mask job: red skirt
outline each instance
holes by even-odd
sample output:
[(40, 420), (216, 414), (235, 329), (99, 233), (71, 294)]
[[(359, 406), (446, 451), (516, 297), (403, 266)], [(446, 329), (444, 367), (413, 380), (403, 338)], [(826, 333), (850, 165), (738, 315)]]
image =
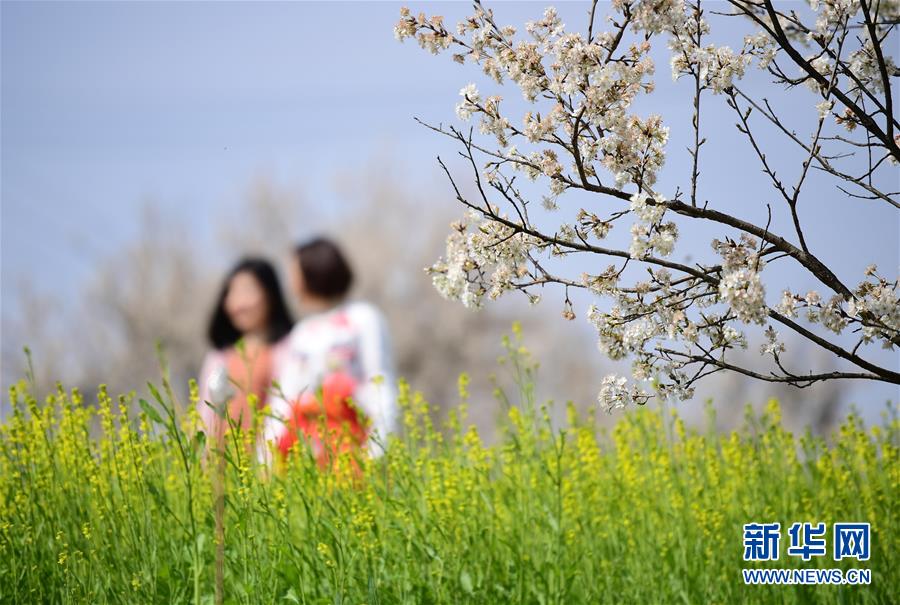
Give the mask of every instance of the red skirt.
[(354, 456), (361, 453), (366, 442), (367, 432), (357, 411), (351, 403), (356, 384), (350, 376), (344, 373), (338, 372), (327, 375), (322, 384), (321, 396), (306, 391), (297, 401), (293, 402), (291, 416), (286, 420), (287, 429), (278, 442), (278, 447), (283, 456), (287, 456), (291, 448), (302, 435), (312, 449), (321, 469), (332, 469), (342, 454), (349, 453), (351, 462), (356, 472), (360, 470)]

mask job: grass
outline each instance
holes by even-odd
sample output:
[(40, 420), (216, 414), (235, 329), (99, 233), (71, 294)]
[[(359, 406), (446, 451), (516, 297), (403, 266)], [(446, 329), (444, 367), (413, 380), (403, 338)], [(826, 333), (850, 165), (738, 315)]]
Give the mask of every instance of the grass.
[[(496, 392), (507, 412), (495, 443), (486, 445), (466, 420), (466, 378), (460, 378), (460, 400), (444, 427), (434, 427), (429, 403), (401, 383), (404, 432), (378, 461), (363, 460), (361, 479), (346, 458), (326, 473), (301, 451), (271, 472), (247, 457), (245, 446), (253, 436), (233, 434), (225, 453), (225, 503), (222, 587), (225, 603), (539, 603), (723, 603), (756, 602), (890, 603), (900, 591), (899, 424), (896, 416), (869, 430), (853, 415), (828, 440), (783, 431), (775, 401), (760, 416), (747, 412), (744, 429), (729, 434), (688, 430), (676, 413), (649, 406), (631, 411), (609, 432), (599, 429), (592, 413), (579, 416), (570, 405), (564, 428), (553, 428), (548, 407), (534, 401), (534, 365), (515, 338), (501, 361), (517, 378), (517, 393)], [(87, 405), (78, 392), (61, 389), (39, 404), (24, 381), (10, 391), (14, 413), (0, 429), (0, 603), (213, 603), (216, 591), (216, 538), (213, 469), (196, 413), (183, 413), (164, 377), (161, 391), (151, 387), (150, 402), (127, 395), (114, 400), (101, 388), (96, 401)], [(807, 562), (786, 555), (787, 533), (783, 532), (780, 560), (769, 565), (743, 562), (742, 525), (752, 521), (779, 521), (784, 530), (795, 521), (827, 522), (846, 521), (866, 521), (872, 524), (872, 557), (867, 563), (834, 562), (826, 556)], [(873, 570), (869, 586), (744, 586), (740, 569), (747, 567), (860, 567)]]

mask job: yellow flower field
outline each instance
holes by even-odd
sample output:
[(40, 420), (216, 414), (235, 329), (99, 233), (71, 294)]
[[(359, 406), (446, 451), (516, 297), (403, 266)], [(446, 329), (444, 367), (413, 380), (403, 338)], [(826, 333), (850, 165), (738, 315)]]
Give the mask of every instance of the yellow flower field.
[[(401, 384), (405, 431), (380, 460), (362, 461), (363, 479), (355, 478), (346, 459), (326, 474), (302, 451), (272, 472), (247, 459), (240, 437), (234, 437), (225, 454), (224, 542), (218, 567), (213, 472), (195, 414), (182, 414), (166, 382), (147, 402), (128, 395), (114, 400), (102, 388), (95, 403), (62, 389), (42, 403), (35, 400), (24, 381), (10, 391), (14, 412), (0, 429), (0, 603), (213, 603), (218, 586), (226, 603), (585, 603), (892, 602), (900, 587), (898, 420), (895, 414), (871, 429), (851, 415), (830, 439), (793, 435), (780, 428), (778, 404), (773, 400), (761, 416), (748, 415), (743, 430), (729, 434), (688, 430), (678, 415), (649, 405), (632, 411), (608, 433), (570, 407), (566, 427), (551, 427), (548, 407), (532, 400), (533, 372), (526, 352), (513, 341), (504, 360), (521, 378), (519, 394), (497, 393), (509, 406), (497, 442), (487, 446), (467, 421), (467, 379), (460, 378), (461, 401), (444, 428), (434, 426), (425, 400)], [(762, 521), (779, 523), (861, 521), (872, 523), (871, 559), (863, 564), (820, 557), (807, 562), (785, 555), (786, 536), (778, 562), (752, 563), (742, 561), (742, 524)], [(744, 586), (742, 567), (855, 567), (873, 570), (868, 586)]]

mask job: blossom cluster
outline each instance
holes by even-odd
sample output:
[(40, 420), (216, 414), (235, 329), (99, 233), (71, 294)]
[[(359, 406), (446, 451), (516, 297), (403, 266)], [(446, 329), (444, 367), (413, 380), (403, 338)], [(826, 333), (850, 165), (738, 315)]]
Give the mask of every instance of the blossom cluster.
[[(567, 33), (555, 10), (549, 7), (540, 20), (529, 23), (525, 29), (531, 40), (515, 40), (516, 28), (495, 25), (492, 12), (478, 6), (472, 16), (458, 24), (456, 35), (448, 31), (441, 20), (413, 15), (405, 8), (395, 29), (397, 39), (414, 38), (425, 48), (437, 53), (456, 45), (461, 51), (453, 57), (460, 62), (473, 61), (499, 85), (508, 79), (517, 84), (524, 99), (531, 103), (544, 99), (553, 100), (552, 108), (543, 114), (533, 111), (526, 112), (519, 128), (499, 111), (500, 96), (490, 97), (483, 101), (474, 84), (467, 85), (460, 93), (463, 98), (457, 106), (457, 116), (466, 121), (476, 113), (481, 114), (480, 132), (493, 135), (507, 158), (534, 177), (543, 174), (555, 179), (558, 191), (564, 188), (557, 177), (563, 176), (566, 167), (553, 162), (546, 150), (524, 153), (517, 152), (513, 139), (520, 136), (524, 143), (556, 143), (572, 140), (575, 130), (580, 164), (571, 166), (572, 172), (582, 172), (588, 177), (596, 174), (595, 163), (603, 164), (611, 171), (618, 185), (634, 182), (652, 186), (664, 162), (668, 130), (656, 114), (643, 119), (629, 111), (638, 93), (652, 91), (653, 63), (649, 56), (650, 45), (646, 42), (632, 44), (614, 56), (619, 43), (609, 31), (587, 40), (579, 33)], [(575, 151), (563, 145), (567, 152)]]
[(820, 34), (826, 34), (834, 27), (851, 18), (861, 9), (858, 0), (809, 0), (810, 8), (817, 13), (815, 28), (816, 32)]
[(890, 281), (879, 275), (876, 266), (872, 265), (866, 269), (866, 279), (860, 282), (849, 298), (836, 293), (826, 300), (818, 291), (811, 290), (802, 295), (788, 290), (783, 291), (781, 300), (774, 309), (786, 317), (796, 318), (803, 312), (805, 319), (811, 323), (818, 323), (828, 330), (837, 334), (843, 333), (851, 324), (860, 328), (861, 340), (864, 344), (879, 342), (883, 348), (892, 349), (900, 338), (900, 301), (898, 301), (898, 280)]
[(765, 263), (759, 256), (757, 240), (743, 233), (739, 242), (727, 240), (723, 242), (716, 239), (712, 242), (713, 249), (723, 257), (719, 287), (719, 296), (726, 302), (737, 317), (745, 323), (764, 324), (768, 311), (765, 299), (765, 290), (759, 274)]
[(623, 11), (627, 8), (632, 12), (632, 26), (635, 31), (656, 34), (677, 29), (683, 24), (686, 6), (684, 0), (640, 0), (635, 3), (624, 0), (613, 0), (613, 5), (616, 10)]
[[(873, 44), (870, 39), (866, 39), (862, 46), (851, 53), (847, 61), (848, 68), (855, 78), (867, 89), (880, 92), (884, 92), (884, 85)], [(883, 55), (887, 74), (896, 74), (898, 69), (891, 55)]]
[(644, 405), (651, 396), (634, 384), (630, 388), (625, 377), (614, 375), (609, 375), (603, 378), (598, 398), (601, 404), (605, 405), (610, 412), (613, 409), (626, 407), (633, 404)]
[(632, 196), (630, 208), (636, 219), (632, 226), (632, 240), (630, 248), (631, 257), (635, 259), (643, 258), (654, 253), (664, 257), (672, 253), (678, 234), (677, 226), (673, 221), (661, 222), (666, 210), (665, 199), (659, 196), (650, 201), (648, 194), (638, 193)]
[(516, 281), (528, 274), (528, 255), (532, 249), (541, 245), (540, 240), (501, 223), (481, 216), (476, 211), (469, 211), (465, 220), (454, 223), (447, 239), (445, 256), (428, 269), (438, 292), (447, 299), (460, 301), (467, 308), (477, 308), (481, 306), (485, 295), (492, 299), (497, 299), (505, 292), (516, 288)]
[(701, 86), (717, 93), (721, 93), (732, 86), (734, 80), (742, 78), (755, 53), (759, 51), (761, 62), (765, 61), (766, 56), (760, 46), (765, 47), (765, 43), (755, 38), (749, 38), (744, 49), (736, 53), (728, 46), (717, 47), (711, 44), (700, 46), (701, 36), (709, 33), (709, 26), (705, 19), (698, 17), (685, 21), (682, 27), (675, 29), (669, 41), (669, 47), (672, 51), (671, 66), (673, 79), (677, 80), (681, 75), (695, 75), (699, 80)]

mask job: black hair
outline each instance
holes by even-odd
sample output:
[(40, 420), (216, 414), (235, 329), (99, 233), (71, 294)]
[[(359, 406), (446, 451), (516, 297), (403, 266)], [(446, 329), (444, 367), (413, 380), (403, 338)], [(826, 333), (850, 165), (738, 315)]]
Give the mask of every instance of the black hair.
[(225, 301), (232, 279), (239, 273), (247, 272), (254, 276), (265, 294), (267, 304), (268, 342), (273, 343), (281, 339), (291, 330), (293, 323), (285, 302), (276, 272), (272, 265), (264, 259), (249, 257), (241, 260), (232, 268), (225, 279), (219, 295), (209, 324), (208, 337), (213, 346), (218, 349), (225, 349), (239, 340), (242, 335), (232, 322), (225, 309)]
[(297, 255), (305, 289), (308, 293), (321, 298), (332, 299), (343, 298), (349, 291), (353, 282), (353, 273), (351, 268), (339, 247), (329, 239), (318, 237), (296, 246), (295, 253)]

